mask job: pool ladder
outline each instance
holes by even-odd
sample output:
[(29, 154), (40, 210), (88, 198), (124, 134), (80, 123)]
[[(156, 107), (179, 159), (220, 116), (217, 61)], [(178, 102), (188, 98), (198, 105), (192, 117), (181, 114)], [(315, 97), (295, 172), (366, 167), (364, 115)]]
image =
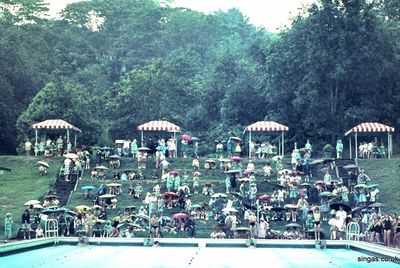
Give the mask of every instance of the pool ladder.
[(54, 245), (57, 245), (58, 243), (58, 231), (59, 233), (58, 226), (58, 221), (55, 219), (50, 219), (45, 221), (45, 226), (44, 231), (45, 237), (53, 237), (54, 239)]
[(351, 240), (352, 241), (359, 241), (360, 235), (360, 227), (358, 223), (354, 222), (351, 222), (347, 224), (346, 229), (346, 248), (349, 249), (350, 249)]

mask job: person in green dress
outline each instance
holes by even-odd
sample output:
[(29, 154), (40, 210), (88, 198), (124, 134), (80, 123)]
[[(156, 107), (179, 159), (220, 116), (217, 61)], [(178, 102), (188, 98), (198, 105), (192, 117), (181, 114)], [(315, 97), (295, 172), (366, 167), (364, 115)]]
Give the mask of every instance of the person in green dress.
[(171, 192), (174, 187), (174, 178), (172, 174), (168, 174), (166, 182), (166, 188), (168, 192)]
[(339, 138), (339, 140), (337, 140), (336, 146), (337, 158), (340, 159), (342, 158), (343, 151), (344, 147), (342, 142)]
[(230, 193), (231, 184), (231, 180), (230, 176), (227, 176), (225, 180), (226, 193), (228, 193), (226, 194)]
[(187, 171), (185, 171), (182, 179), (182, 184), (183, 186), (188, 185), (189, 185), (189, 181), (190, 179), (188, 174)]
[(198, 156), (199, 148), (199, 144), (196, 140), (193, 144), (193, 148), (192, 148), (194, 156), (196, 157)]
[(13, 222), (12, 218), (11, 213), (7, 213), (6, 216), (4, 223), (5, 231), (5, 240), (6, 244), (9, 238), (10, 239), (12, 236)]
[(137, 158), (138, 156), (139, 151), (138, 150), (137, 140), (135, 139), (134, 138), (131, 144), (131, 153), (133, 157), (133, 158)]
[(176, 176), (175, 174), (174, 183), (174, 189), (177, 193), (181, 185), (181, 180), (178, 174)]
[(39, 145), (39, 153), (40, 155), (44, 155), (45, 149), (45, 141), (43, 140), (42, 139)]
[(183, 158), (187, 158), (188, 146), (188, 141), (186, 140), (182, 140), (181, 143), (182, 156)]

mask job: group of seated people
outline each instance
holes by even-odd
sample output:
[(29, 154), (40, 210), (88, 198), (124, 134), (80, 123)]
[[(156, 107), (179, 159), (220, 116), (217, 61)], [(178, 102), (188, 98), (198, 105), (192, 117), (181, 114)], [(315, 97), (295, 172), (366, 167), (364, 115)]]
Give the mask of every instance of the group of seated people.
[(384, 144), (382, 142), (380, 146), (374, 141), (373, 141), (368, 143), (366, 142), (360, 143), (359, 148), (359, 157), (362, 158), (368, 159), (377, 158), (384, 158), (386, 157), (386, 153)]

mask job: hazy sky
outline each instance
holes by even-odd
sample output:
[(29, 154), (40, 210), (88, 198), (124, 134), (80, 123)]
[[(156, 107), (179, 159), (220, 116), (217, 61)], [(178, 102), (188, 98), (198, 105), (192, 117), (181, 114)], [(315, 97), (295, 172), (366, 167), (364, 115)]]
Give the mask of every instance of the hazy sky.
[[(172, 6), (189, 8), (200, 12), (208, 13), (219, 10), (225, 11), (234, 7), (238, 8), (243, 14), (249, 18), (250, 22), (257, 26), (263, 26), (274, 32), (279, 27), (287, 23), (291, 16), (297, 13), (297, 9), (304, 4), (309, 4), (314, 2), (317, 0), (175, 0)], [(50, 9), (54, 15), (69, 3), (75, 2), (81, 0), (46, 0), (50, 5)]]

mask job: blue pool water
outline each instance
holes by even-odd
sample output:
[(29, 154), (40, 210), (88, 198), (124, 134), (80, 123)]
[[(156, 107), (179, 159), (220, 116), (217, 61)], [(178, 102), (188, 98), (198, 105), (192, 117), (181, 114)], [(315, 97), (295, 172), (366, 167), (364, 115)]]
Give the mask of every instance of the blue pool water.
[(282, 248), (190, 248), (160, 247), (156, 248), (127, 246), (88, 246), (82, 247), (66, 245), (62, 246), (42, 248), (6, 256), (0, 258), (0, 267), (12, 267), (51, 268), (66, 267), (70, 268), (97, 267), (117, 268), (132, 267), (144, 268), (151, 267), (167, 267), (176, 268), (185, 267), (208, 268), (254, 267), (254, 265), (259, 265), (277, 268), (282, 267), (313, 267), (317, 268), (328, 267), (400, 267), (394, 262), (359, 262), (357, 258), (372, 257), (358, 251), (342, 249), (326, 249)]

